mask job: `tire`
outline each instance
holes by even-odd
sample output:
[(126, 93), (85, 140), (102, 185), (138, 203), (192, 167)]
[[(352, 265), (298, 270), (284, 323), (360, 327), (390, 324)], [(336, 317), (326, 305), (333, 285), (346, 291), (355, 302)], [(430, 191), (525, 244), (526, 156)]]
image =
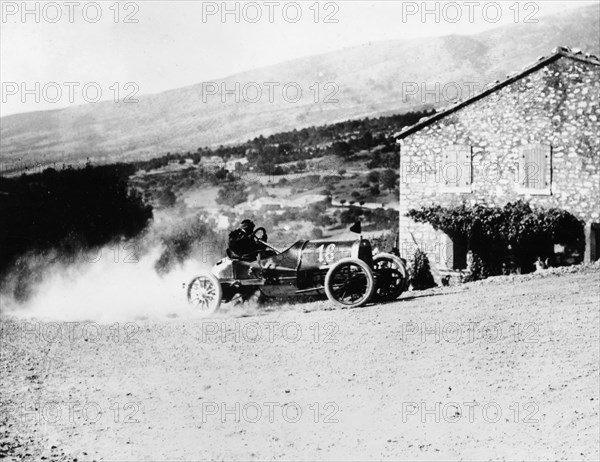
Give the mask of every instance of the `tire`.
[(373, 295), (375, 290), (375, 281), (373, 273), (371, 269), (364, 261), (353, 258), (344, 258), (334, 264), (328, 271), (325, 278), (325, 291), (328, 298), (334, 306), (343, 308), (350, 307), (358, 307), (363, 305), (369, 301)]
[(187, 295), (188, 303), (195, 309), (197, 314), (202, 317), (207, 317), (215, 313), (218, 309), (221, 303), (222, 297), (222, 289), (219, 281), (213, 274), (205, 273), (192, 279), (188, 285), (187, 290)]
[(376, 255), (373, 259), (373, 271), (375, 275), (376, 287), (374, 296), (377, 301), (391, 301), (397, 299), (407, 287), (408, 275), (405, 265), (400, 258), (391, 254), (383, 253)]

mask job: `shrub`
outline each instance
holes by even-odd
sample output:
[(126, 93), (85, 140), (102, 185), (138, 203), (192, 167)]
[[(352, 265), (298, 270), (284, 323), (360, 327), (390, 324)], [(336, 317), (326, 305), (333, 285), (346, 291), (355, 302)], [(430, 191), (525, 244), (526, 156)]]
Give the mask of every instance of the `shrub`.
[(355, 206), (351, 206), (340, 214), (340, 220), (342, 224), (349, 224), (353, 223), (358, 220), (363, 213), (361, 209)]
[(235, 181), (224, 184), (219, 190), (216, 199), (216, 203), (230, 206), (234, 206), (247, 200), (245, 184)]
[(414, 290), (425, 290), (436, 286), (435, 282), (432, 275), (429, 260), (425, 252), (420, 249), (417, 249), (414, 256), (414, 260), (410, 269), (411, 279), (411, 283)]
[(462, 281), (467, 282), (474, 281), (484, 279), (488, 277), (489, 273), (483, 261), (480, 257), (476, 255), (472, 255), (472, 263), (470, 266), (470, 274), (467, 274)]

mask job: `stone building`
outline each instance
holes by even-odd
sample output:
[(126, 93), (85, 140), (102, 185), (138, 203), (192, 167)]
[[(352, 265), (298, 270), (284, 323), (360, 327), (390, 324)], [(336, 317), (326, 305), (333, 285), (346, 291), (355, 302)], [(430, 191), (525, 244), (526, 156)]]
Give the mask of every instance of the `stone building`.
[(585, 261), (594, 261), (600, 257), (600, 59), (564, 48), (558, 48), (553, 53), (478, 94), (441, 111), (396, 134), (400, 149), (400, 252), (410, 258), (417, 244), (440, 269), (464, 268), (466, 250), (429, 225), (417, 223), (405, 216), (407, 210), (435, 204), (450, 206), (462, 203), (473, 204), (502, 205), (522, 199), (533, 205), (565, 209), (584, 221), (586, 238)]

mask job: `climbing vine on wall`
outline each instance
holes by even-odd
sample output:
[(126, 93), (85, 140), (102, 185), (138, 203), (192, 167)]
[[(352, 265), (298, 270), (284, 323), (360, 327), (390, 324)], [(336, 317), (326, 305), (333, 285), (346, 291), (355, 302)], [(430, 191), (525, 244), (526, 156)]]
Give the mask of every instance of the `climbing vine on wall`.
[(522, 201), (507, 204), (503, 207), (479, 205), (471, 206), (464, 204), (452, 207), (443, 207), (439, 205), (410, 210), (406, 215), (417, 222), (428, 223), (447, 234), (451, 239), (465, 242), (476, 258), (480, 259), (485, 269), (482, 273), (492, 275), (501, 274), (520, 267), (523, 271), (531, 270), (535, 261), (538, 257), (545, 259), (552, 256), (554, 244), (562, 244), (579, 254), (583, 253), (585, 242), (582, 222), (567, 211), (556, 208), (532, 208), (529, 203)]

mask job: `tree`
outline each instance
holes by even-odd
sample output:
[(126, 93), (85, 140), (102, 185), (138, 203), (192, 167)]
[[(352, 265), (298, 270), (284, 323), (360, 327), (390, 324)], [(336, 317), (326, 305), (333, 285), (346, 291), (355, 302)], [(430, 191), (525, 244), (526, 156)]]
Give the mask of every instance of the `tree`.
[(37, 252), (41, 255), (52, 249), (58, 249), (58, 258), (72, 258), (76, 253), (89, 248), (98, 248), (111, 242), (135, 237), (145, 229), (152, 217), (152, 207), (145, 203), (137, 188), (131, 188), (128, 182), (135, 169), (131, 163), (99, 166), (88, 165), (84, 168), (73, 168), (61, 170), (47, 169), (42, 172), (13, 178), (0, 176), (0, 253), (0, 283), (5, 275), (15, 276), (15, 289), (13, 293), (17, 298), (27, 296), (30, 284), (36, 284), (36, 274), (28, 274), (28, 262), (23, 262), (23, 272), (18, 268), (14, 273), (9, 269), (18, 257), (28, 252)]
[(349, 157), (352, 153), (350, 146), (347, 142), (343, 141), (335, 141), (332, 145), (333, 153), (338, 156), (344, 158)]
[(380, 174), (379, 172), (375, 170), (371, 170), (367, 175), (367, 180), (369, 183), (373, 183), (378, 184), (380, 179)]
[(381, 175), (380, 182), (381, 180), (381, 186), (385, 189), (391, 190), (394, 189), (396, 182), (396, 173), (394, 170), (390, 169), (385, 169)]

